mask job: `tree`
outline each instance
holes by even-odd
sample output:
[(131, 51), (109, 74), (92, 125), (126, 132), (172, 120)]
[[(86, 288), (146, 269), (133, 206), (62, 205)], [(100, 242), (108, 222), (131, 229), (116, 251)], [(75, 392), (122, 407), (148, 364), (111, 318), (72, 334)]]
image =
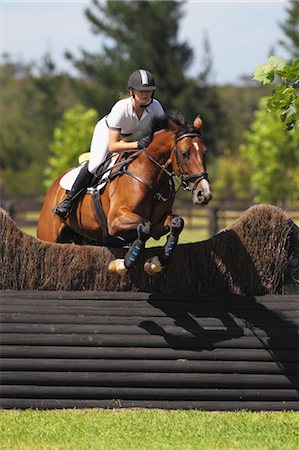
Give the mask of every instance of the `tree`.
[(280, 82), (273, 91), (271, 96), (268, 99), (267, 106), (270, 112), (279, 111), (281, 120), (285, 125), (288, 130), (294, 128), (299, 118), (299, 99), (297, 94), (299, 86), (299, 59), (294, 60), (290, 65), (287, 65), (284, 60), (271, 56), (266, 64), (257, 67), (255, 71), (254, 79), (260, 81), (264, 84), (273, 83), (278, 78)]
[(85, 50), (81, 50), (81, 59), (76, 59), (71, 53), (66, 54), (90, 85), (80, 86), (82, 98), (89, 106), (94, 107), (102, 114), (106, 114), (117, 97), (116, 89), (126, 88), (128, 75), (137, 68), (146, 68), (154, 73), (159, 87), (159, 98), (167, 110), (172, 106), (170, 101), (184, 89), (185, 81), (184, 73), (192, 62), (193, 52), (186, 42), (178, 42), (178, 22), (182, 15), (181, 7), (183, 2), (171, 1), (164, 2), (156, 1), (110, 1), (102, 2), (94, 0), (85, 13), (94, 34), (105, 38), (102, 42), (102, 52), (92, 54)]
[(0, 163), (2, 184), (1, 188), (8, 194), (38, 194), (43, 192), (43, 173), (49, 153), (49, 145), (52, 139), (53, 130), (62, 115), (64, 109), (74, 103), (74, 95), (70, 88), (68, 80), (63, 76), (57, 73), (54, 65), (49, 55), (45, 55), (39, 66), (11, 60), (10, 55), (6, 55), (0, 69), (1, 99), (0, 112), (1, 116), (0, 129), (1, 148)]
[(262, 99), (260, 106), (255, 115), (255, 119), (245, 137), (247, 142), (239, 147), (242, 155), (250, 160), (252, 168), (251, 186), (256, 193), (255, 200), (259, 202), (266, 202), (274, 204), (286, 205), (293, 200), (298, 199), (299, 183), (299, 129), (295, 128), (290, 131), (285, 130), (280, 120), (278, 111), (269, 112), (267, 108), (267, 99)]
[(285, 35), (284, 39), (280, 40), (280, 45), (286, 50), (289, 55), (291, 59), (299, 58), (299, 4), (298, 0), (290, 0), (286, 10), (288, 16), (285, 22), (280, 24), (280, 28), (281, 28)]
[(223, 155), (218, 158), (217, 163), (217, 170), (212, 183), (214, 198), (231, 201), (232, 200), (252, 200), (253, 193), (250, 182), (250, 176), (252, 172), (252, 166), (247, 156), (233, 154), (230, 149), (226, 149)]
[(51, 155), (48, 160), (48, 165), (44, 172), (45, 176), (45, 185), (48, 189), (56, 178), (65, 170), (78, 165), (78, 157), (83, 153), (89, 151), (93, 130), (98, 118), (97, 112), (92, 109), (88, 110), (78, 103), (76, 106), (65, 111), (61, 121), (54, 131), (54, 137), (50, 147)]
[(179, 22), (183, 15), (183, 1), (111, 1), (101, 2), (93, 0), (92, 4), (86, 11), (86, 16), (91, 25), (93, 33), (99, 36), (99, 40), (104, 38), (101, 45), (102, 50), (95, 54), (82, 50), (79, 58), (67, 52), (67, 57), (71, 60), (76, 68), (80, 71), (81, 79), (79, 83), (74, 80), (82, 102), (88, 107), (95, 108), (102, 116), (106, 114), (119, 96), (119, 87), (126, 89), (128, 75), (137, 68), (146, 68), (154, 73), (158, 89), (157, 97), (161, 102), (166, 110), (177, 109), (189, 120), (193, 120), (197, 114), (201, 114), (205, 123), (205, 138), (208, 145), (217, 151), (217, 139), (225, 128), (224, 113), (221, 109), (216, 87), (211, 85), (209, 78), (212, 70), (211, 51), (207, 35), (204, 41), (204, 52), (205, 56), (199, 76), (194, 79), (187, 76), (187, 71), (193, 60), (193, 51), (186, 42), (180, 42), (178, 37), (179, 27)]
[(39, 187), (42, 183), (42, 174), (40, 168), (45, 157), (45, 150), (43, 138), (39, 133), (39, 128), (37, 125), (38, 115), (37, 117), (38, 105), (35, 93), (35, 89), (31, 79), (32, 66), (25, 64), (12, 61), (7, 54), (4, 64), (0, 67), (1, 79), (1, 100), (0, 111), (1, 117), (0, 128), (1, 150), (0, 161), (2, 185), (3, 190), (7, 193), (17, 192), (22, 194), (30, 192), (39, 192)]

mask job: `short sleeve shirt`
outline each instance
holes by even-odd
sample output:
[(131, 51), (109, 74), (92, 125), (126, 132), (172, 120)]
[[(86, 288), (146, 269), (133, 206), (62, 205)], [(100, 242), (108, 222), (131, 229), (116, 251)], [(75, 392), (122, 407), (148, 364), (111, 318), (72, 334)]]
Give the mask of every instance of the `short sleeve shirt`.
[(111, 129), (120, 131), (122, 139), (128, 141), (134, 141), (139, 139), (144, 136), (150, 131), (152, 118), (155, 116), (160, 116), (164, 114), (163, 106), (154, 98), (150, 105), (145, 108), (142, 117), (139, 119), (134, 110), (132, 105), (131, 98), (127, 98), (119, 101), (113, 106), (106, 118), (106, 122), (110, 130)]

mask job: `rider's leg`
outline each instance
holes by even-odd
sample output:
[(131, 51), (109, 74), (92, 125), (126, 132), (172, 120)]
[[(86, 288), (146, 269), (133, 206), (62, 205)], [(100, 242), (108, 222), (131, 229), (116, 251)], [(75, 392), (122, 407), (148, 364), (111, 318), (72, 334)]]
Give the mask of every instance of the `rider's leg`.
[(90, 173), (88, 169), (88, 164), (84, 164), (81, 169), (71, 189), (67, 194), (67, 195), (63, 202), (56, 206), (54, 210), (55, 214), (56, 214), (64, 220), (67, 218), (73, 206), (75, 200), (80, 192), (89, 185), (94, 175)]
[(77, 177), (71, 190), (69, 191), (65, 200), (54, 209), (55, 213), (65, 220), (69, 214), (72, 208), (74, 199), (77, 198), (77, 194), (83, 189), (86, 188), (91, 181), (96, 171), (107, 155), (108, 149), (108, 139), (109, 133), (105, 118), (102, 118), (97, 124), (94, 131), (90, 149), (90, 158), (88, 163), (83, 166)]
[(106, 123), (106, 118), (104, 118), (99, 121), (95, 127), (91, 143), (90, 150), (90, 154), (88, 166), (89, 172), (95, 174), (100, 165), (104, 162), (106, 158), (109, 151), (109, 130)]

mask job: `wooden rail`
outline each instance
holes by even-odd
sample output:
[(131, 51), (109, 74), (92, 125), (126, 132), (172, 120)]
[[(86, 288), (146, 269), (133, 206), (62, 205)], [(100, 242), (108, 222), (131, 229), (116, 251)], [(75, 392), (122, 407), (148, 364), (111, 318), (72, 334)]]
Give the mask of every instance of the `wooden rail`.
[(269, 295), (261, 297), (226, 295), (185, 295), (169, 299), (142, 292), (61, 292), (39, 291), (4, 291), (1, 296), (2, 323), (1, 327), (2, 383), (0, 404), (2, 408), (37, 408), (41, 409), (62, 408), (137, 408), (220, 410), (299, 410), (298, 373), (298, 324), (298, 296), (283, 296)]

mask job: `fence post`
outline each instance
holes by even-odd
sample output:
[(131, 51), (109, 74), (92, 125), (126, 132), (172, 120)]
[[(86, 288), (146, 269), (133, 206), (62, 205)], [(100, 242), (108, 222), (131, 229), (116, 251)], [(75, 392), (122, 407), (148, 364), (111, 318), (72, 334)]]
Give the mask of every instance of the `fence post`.
[(219, 230), (218, 223), (218, 215), (219, 207), (215, 206), (211, 206), (213, 207), (209, 207), (209, 230), (210, 236), (216, 235)]

